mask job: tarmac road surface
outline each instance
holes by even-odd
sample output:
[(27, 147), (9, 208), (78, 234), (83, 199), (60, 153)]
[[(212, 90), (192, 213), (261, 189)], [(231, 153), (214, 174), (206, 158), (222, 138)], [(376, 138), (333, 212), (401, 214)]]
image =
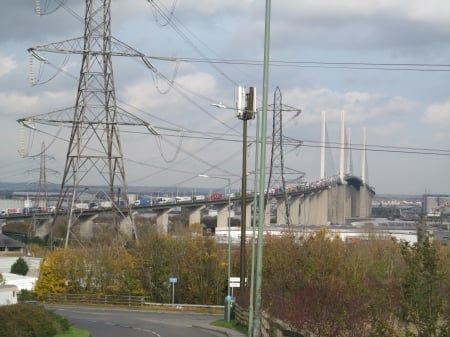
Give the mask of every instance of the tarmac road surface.
[(223, 318), (223, 315), (202, 314), (179, 312), (156, 312), (95, 307), (75, 306), (52, 305), (47, 307), (60, 315), (65, 317), (76, 327), (87, 330), (91, 333), (92, 337), (201, 337), (212, 337), (223, 336), (236, 337), (244, 335), (233, 330), (220, 328), (211, 326), (209, 323)]

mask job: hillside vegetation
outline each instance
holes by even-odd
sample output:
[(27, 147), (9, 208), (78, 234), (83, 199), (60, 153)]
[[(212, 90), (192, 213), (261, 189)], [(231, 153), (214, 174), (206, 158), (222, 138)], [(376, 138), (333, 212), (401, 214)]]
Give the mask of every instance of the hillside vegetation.
[[(368, 240), (346, 243), (324, 229), (315, 234), (275, 236), (265, 236), (263, 263), (263, 306), (271, 315), (289, 323), (295, 328), (312, 332), (318, 337), (396, 337), (441, 337), (450, 336), (450, 248), (433, 242), (419, 227), (418, 243), (412, 244), (396, 241), (368, 229)], [(98, 243), (83, 248), (59, 249), (48, 253), (41, 266), (41, 274), (36, 286), (36, 294), (42, 298), (48, 293), (108, 294), (125, 295), (145, 295), (149, 302), (170, 303), (172, 293), (169, 278), (177, 278), (174, 303), (209, 304), (222, 304), (227, 290), (227, 246), (217, 244), (215, 239), (192, 235), (161, 235), (150, 231), (140, 235), (140, 244), (125, 246), (114, 242)], [(239, 275), (239, 247), (232, 247), (231, 276)], [(244, 307), (248, 305), (249, 293), (242, 291), (237, 298), (238, 303)], [(247, 266), (251, 266), (250, 249), (247, 249)]]

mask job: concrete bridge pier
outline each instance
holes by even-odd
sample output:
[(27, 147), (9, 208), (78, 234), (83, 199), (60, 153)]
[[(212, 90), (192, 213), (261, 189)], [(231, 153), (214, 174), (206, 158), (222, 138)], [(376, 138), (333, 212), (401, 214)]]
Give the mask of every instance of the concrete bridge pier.
[(286, 217), (286, 202), (284, 198), (280, 198), (282, 199), (277, 199), (276, 216), (276, 223), (279, 224), (286, 224), (288, 219)]
[(270, 225), (271, 221), (271, 206), (274, 200), (270, 198), (267, 201), (267, 206), (266, 204), (265, 211), (266, 209), (264, 216), (264, 226), (266, 226)]
[(360, 198), (359, 211), (360, 217), (364, 217), (367, 218), (371, 216), (371, 207), (372, 201), (374, 194), (374, 192), (370, 190), (367, 186), (368, 185), (364, 185), (360, 187)]
[(34, 235), (38, 237), (43, 239), (46, 236), (50, 234), (51, 230), (51, 226), (53, 222), (53, 218), (49, 218), (42, 221), (41, 222), (40, 220), (35, 229), (35, 233)]
[(299, 196), (295, 196), (297, 197), (290, 197), (290, 221), (292, 225), (299, 225), (300, 223), (300, 203), (301, 197)]
[(169, 214), (172, 209), (168, 208), (170, 209), (167, 209), (161, 210), (157, 212), (156, 222), (157, 228), (158, 233), (168, 233), (169, 215)]
[(92, 239), (94, 236), (94, 222), (93, 220), (98, 217), (98, 215), (94, 215), (88, 218), (87, 218), (82, 221), (80, 221), (80, 234), (79, 234), (81, 239)]
[(246, 228), (250, 228), (252, 226), (252, 222), (253, 208), (254, 203), (252, 200), (251, 202), (247, 202), (246, 207), (246, 218), (245, 220)]
[(346, 219), (349, 217), (360, 217), (359, 211), (360, 211), (359, 207), (360, 203), (360, 197), (359, 188), (355, 188), (355, 187), (351, 185), (347, 185), (347, 196), (346, 201), (348, 200), (347, 206), (346, 209)]
[(320, 191), (316, 194), (316, 201), (315, 199), (316, 207), (316, 212), (315, 216), (317, 222), (316, 223), (323, 226), (328, 225), (328, 195), (329, 189), (327, 188)]
[(216, 206), (218, 207), (217, 212), (217, 223), (216, 227), (219, 228), (227, 228), (228, 226), (228, 221), (229, 213), (228, 206), (227, 204), (225, 205)]
[(313, 193), (305, 194), (299, 197), (300, 209), (299, 219), (301, 224), (328, 225), (328, 210), (329, 200), (328, 189), (324, 189)]
[[(119, 225), (119, 229), (120, 233), (130, 238), (133, 237), (133, 224), (130, 218), (131, 217), (126, 217), (122, 218)], [(133, 219), (134, 217), (134, 216), (139, 212), (133, 212)]]
[(201, 224), (201, 211), (207, 206), (202, 205), (201, 206), (189, 207), (189, 228), (191, 228), (191, 226), (197, 223)]

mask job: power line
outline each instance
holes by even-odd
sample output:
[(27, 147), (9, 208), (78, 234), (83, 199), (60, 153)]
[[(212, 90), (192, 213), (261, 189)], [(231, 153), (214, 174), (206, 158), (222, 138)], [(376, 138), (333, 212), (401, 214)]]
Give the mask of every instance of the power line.
[[(295, 61), (271, 60), (268, 65), (275, 67), (306, 68), (339, 69), (373, 70), (398, 71), (440, 72), (450, 72), (450, 64), (409, 63), (382, 63), (360, 62), (337, 62), (315, 61)], [(192, 63), (202, 63), (217, 64), (236, 65), (259, 66), (263, 66), (263, 61), (246, 59), (213, 59), (207, 58), (203, 59), (199, 58), (172, 58), (152, 56), (151, 59), (170, 61), (174, 61)]]

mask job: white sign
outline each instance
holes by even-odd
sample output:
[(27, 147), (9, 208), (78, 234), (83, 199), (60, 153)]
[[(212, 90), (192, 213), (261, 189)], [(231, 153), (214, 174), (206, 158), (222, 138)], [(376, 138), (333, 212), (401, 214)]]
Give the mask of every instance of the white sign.
[(240, 277), (230, 277), (229, 280), (229, 287), (232, 288), (239, 288), (240, 286)]

